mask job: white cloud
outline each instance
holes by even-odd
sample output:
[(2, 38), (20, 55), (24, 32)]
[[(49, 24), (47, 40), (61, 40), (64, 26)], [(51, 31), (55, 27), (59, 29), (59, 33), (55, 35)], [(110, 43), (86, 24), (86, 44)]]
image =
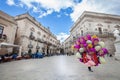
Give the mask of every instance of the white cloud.
[(72, 19), (72, 21), (76, 21), (81, 14), (85, 11), (93, 11), (97, 12), (100, 11), (104, 11), (105, 8), (102, 8), (101, 4), (97, 4), (95, 1), (96, 0), (83, 0), (82, 2), (78, 4), (73, 7), (73, 13), (70, 14), (70, 15)]
[(70, 14), (72, 21), (74, 21), (75, 22), (81, 14), (85, 11), (91, 11), (98, 12), (107, 13), (111, 14), (111, 13), (115, 14), (119, 14), (117, 12), (119, 11), (120, 14), (120, 7), (119, 9), (120, 5), (119, 6), (120, 2), (119, 0), (83, 0), (82, 2), (75, 5), (73, 5), (73, 13)]
[(71, 8), (73, 11), (71, 13), (67, 14), (65, 14), (66, 16), (70, 15), (71, 19), (71, 20), (75, 22), (78, 18), (84, 11), (88, 11), (101, 12), (107, 13), (120, 14), (120, 0), (81, 0), (83, 1), (79, 0), (58, 0), (60, 1), (56, 0), (19, 0), (16, 4), (14, 1), (16, 0), (7, 0), (7, 4), (10, 5), (18, 5), (22, 7), (25, 6), (27, 6), (28, 9), (32, 9), (34, 11), (32, 12), (39, 13), (39, 18), (41, 18), (48, 15), (53, 13), (54, 12), (58, 12), (58, 13), (63, 9)]
[(41, 15), (37, 18), (42, 18), (43, 16), (47, 16), (47, 15), (52, 13), (54, 11), (50, 9), (51, 10), (47, 10), (46, 12), (41, 11), (40, 14)]
[(35, 6), (31, 3), (35, 1), (33, 0), (20, 0), (20, 4), (21, 3), (25, 5), (29, 8), (31, 8)]
[(66, 12), (64, 12), (64, 15), (68, 16), (70, 15)]
[(60, 16), (62, 15), (57, 15), (58, 18), (62, 17)]
[(58, 41), (59, 39), (62, 43), (69, 35), (67, 34), (62, 32), (60, 33), (57, 35), (56, 34)]
[[(47, 15), (52, 13), (55, 12), (60, 12), (61, 9), (67, 9), (68, 7), (72, 7), (73, 5), (74, 4), (75, 4), (74, 0), (58, 0), (60, 1), (56, 0), (20, 0), (15, 4), (19, 5), (18, 4), (23, 7), (23, 5), (28, 7), (28, 9), (33, 9), (33, 12), (35, 12), (39, 13), (40, 17), (39, 15), (40, 18), (44, 16), (48, 16)], [(10, 1), (14, 2), (14, 0), (8, 0), (6, 1)], [(14, 5), (13, 3), (12, 5)]]
[(7, 2), (6, 3), (11, 6), (14, 5), (15, 5), (14, 0), (7, 0)]

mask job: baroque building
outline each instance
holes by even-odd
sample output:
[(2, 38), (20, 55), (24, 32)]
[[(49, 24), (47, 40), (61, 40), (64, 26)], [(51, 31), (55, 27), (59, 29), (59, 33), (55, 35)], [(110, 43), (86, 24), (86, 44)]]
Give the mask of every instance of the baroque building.
[[(114, 44), (114, 40), (113, 31), (116, 29), (114, 28), (119, 28), (120, 30), (120, 16), (116, 15), (101, 13), (99, 13), (86, 11), (82, 13), (82, 14), (73, 25), (70, 30), (70, 34), (69, 38), (71, 38), (67, 40), (70, 40), (65, 43), (66, 45), (66, 43), (70, 44), (74, 44), (74, 39), (75, 41), (78, 37), (83, 36), (87, 34), (94, 35), (92, 34), (96, 34), (99, 38), (100, 37), (101, 40), (105, 42), (107, 48), (110, 54), (114, 54), (115, 50)], [(70, 51), (74, 53), (76, 51), (72, 50)], [(70, 45), (71, 46), (66, 46), (68, 47), (72, 46)], [(64, 50), (66, 48), (65, 46)]]
[[(11, 16), (7, 14), (2, 11), (0, 11), (0, 43), (3, 43), (1, 42), (5, 43), (14, 44), (15, 37), (17, 26), (17, 24), (14, 18), (14, 17)], [(7, 53), (11, 53), (13, 48), (9, 48), (3, 47), (4, 48), (0, 48), (0, 55)]]
[(33, 53), (34, 53), (38, 51), (46, 54), (47, 55), (51, 55), (57, 53), (59, 53), (59, 49), (60, 41), (58, 40), (57, 39), (55, 35), (49, 30), (50, 29), (43, 26), (31, 16), (30, 17), (29, 13), (24, 13), (26, 14), (19, 15), (15, 17), (15, 19), (18, 25), (17, 35), (15, 43), (22, 46), (22, 51), (24, 52), (28, 52), (28, 54), (30, 50), (32, 54)]
[[(13, 17), (7, 14), (2, 11), (0, 11), (0, 42), (4, 42), (2, 41), (9, 43), (18, 45), (22, 47), (22, 52), (32, 53), (41, 52), (46, 54), (44, 55), (52, 55), (58, 53), (60, 53), (60, 41), (56, 39), (58, 38), (50, 31), (50, 29), (43, 26), (33, 17), (28, 13), (22, 14), (15, 17)], [(7, 51), (12, 52), (13, 50), (13, 48), (5, 48), (3, 51), (2, 49), (4, 48), (0, 49), (0, 55), (1, 53), (5, 54), (9, 52), (5, 52), (5, 49), (7, 49)], [(14, 51), (19, 49), (15, 48), (17, 49), (14, 49)]]

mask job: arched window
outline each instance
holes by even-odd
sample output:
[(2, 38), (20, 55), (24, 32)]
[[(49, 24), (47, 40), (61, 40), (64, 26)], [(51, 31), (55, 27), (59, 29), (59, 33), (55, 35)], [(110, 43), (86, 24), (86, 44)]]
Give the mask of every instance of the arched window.
[(0, 25), (0, 38), (2, 38), (2, 34), (3, 34), (4, 27)]

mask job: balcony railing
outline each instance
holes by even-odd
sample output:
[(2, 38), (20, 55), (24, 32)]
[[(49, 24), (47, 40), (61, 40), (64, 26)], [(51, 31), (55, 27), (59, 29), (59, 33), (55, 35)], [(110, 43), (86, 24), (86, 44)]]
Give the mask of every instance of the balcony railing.
[(101, 38), (112, 37), (114, 37), (114, 34), (110, 32), (105, 32), (101, 34), (98, 32), (87, 32), (82, 35), (84, 36), (88, 34), (92, 35), (96, 35)]
[(70, 44), (71, 42), (71, 44), (75, 42), (78, 38), (84, 36), (88, 34), (92, 35), (96, 35), (100, 38), (115, 38), (113, 33), (109, 32), (105, 32), (101, 34), (98, 32), (87, 32), (82, 35), (77, 36), (79, 35), (75, 36), (72, 37), (74, 38), (69, 41)]
[(87, 32), (82, 35), (77, 36), (73, 37), (73, 40), (75, 40), (80, 37), (83, 36), (87, 35), (88, 34), (92, 35), (96, 35), (101, 38), (110, 37), (114, 37), (114, 34), (110, 32), (105, 32), (101, 33), (97, 32)]
[(42, 43), (42, 40), (39, 38), (37, 38), (37, 41)]
[(34, 41), (35, 37), (34, 35), (30, 35), (29, 37), (32, 41), (33, 39)]
[(40, 46), (38, 45), (37, 44), (36, 49), (40, 49)]
[(33, 46), (30, 42), (30, 44), (28, 44), (28, 48), (33, 48)]

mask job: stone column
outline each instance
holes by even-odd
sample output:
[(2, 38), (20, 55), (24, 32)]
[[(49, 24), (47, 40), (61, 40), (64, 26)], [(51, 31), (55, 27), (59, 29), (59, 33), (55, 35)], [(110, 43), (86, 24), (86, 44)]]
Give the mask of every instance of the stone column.
[(115, 41), (114, 45), (115, 45), (116, 50), (115, 54), (115, 58), (116, 60), (120, 60), (120, 39), (119, 41)]
[(21, 47), (20, 45), (19, 50), (19, 54), (17, 55), (21, 56), (22, 45)]
[(117, 38), (116, 39), (114, 43), (116, 50), (115, 54), (115, 58), (116, 60), (120, 60), (120, 33), (118, 29), (116, 29), (113, 33), (115, 34), (113, 35)]

